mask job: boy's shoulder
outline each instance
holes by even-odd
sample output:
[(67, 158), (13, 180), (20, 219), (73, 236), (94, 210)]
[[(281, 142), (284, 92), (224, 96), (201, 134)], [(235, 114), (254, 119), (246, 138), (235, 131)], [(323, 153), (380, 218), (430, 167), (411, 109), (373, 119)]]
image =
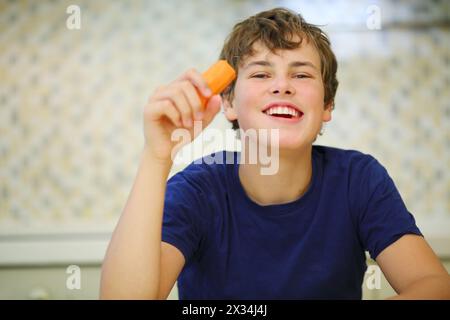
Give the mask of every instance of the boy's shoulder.
[(360, 179), (378, 177), (386, 177), (388, 173), (385, 167), (373, 156), (358, 150), (350, 149), (343, 149), (332, 147), (316, 145), (313, 145), (313, 157), (320, 160), (320, 162), (327, 172), (334, 172), (334, 174), (343, 175), (347, 175), (352, 179)]
[(327, 157), (332, 158), (330, 157), (347, 159), (350, 158), (374, 158), (371, 155), (355, 149), (344, 149), (340, 148), (321, 145), (313, 145), (313, 152), (316, 152), (321, 154)]
[(313, 145), (313, 156), (321, 158), (325, 166), (331, 166), (335, 167), (339, 169), (353, 169), (359, 168), (363, 169), (369, 166), (373, 166), (382, 167), (382, 166), (375, 157), (370, 154), (365, 153), (361, 151), (353, 149), (345, 149), (333, 147), (318, 145)]

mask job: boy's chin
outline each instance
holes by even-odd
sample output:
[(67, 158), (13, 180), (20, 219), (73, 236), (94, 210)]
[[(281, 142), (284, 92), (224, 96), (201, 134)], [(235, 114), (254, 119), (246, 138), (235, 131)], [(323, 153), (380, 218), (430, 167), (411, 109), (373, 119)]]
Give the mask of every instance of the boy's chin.
[[(277, 147), (281, 152), (281, 150), (292, 151), (297, 151), (311, 146), (313, 142), (309, 137), (301, 134), (301, 132), (292, 132), (291, 130), (285, 131), (280, 129), (277, 134), (273, 134), (273, 132), (267, 132), (263, 135), (256, 134), (256, 141), (253, 139), (244, 139), (246, 142), (250, 142), (252, 144), (256, 143), (260, 146), (272, 149)], [(244, 138), (241, 135), (241, 143)]]

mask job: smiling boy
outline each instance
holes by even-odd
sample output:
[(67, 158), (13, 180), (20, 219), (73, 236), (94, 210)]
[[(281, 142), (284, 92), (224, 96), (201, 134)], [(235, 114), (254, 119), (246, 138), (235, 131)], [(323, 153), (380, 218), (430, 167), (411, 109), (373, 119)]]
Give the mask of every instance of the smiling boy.
[[(331, 120), (337, 86), (336, 72), (337, 64), (328, 39), (320, 29), (305, 22), (297, 13), (278, 8), (257, 14), (237, 24), (226, 41), (221, 54), (237, 71), (237, 79), (221, 96), (210, 97), (206, 83), (197, 71), (189, 70), (169, 85), (159, 87), (149, 100), (144, 112), (145, 146), (135, 183), (110, 243), (102, 271), (101, 298), (136, 298), (165, 299), (178, 279), (180, 299), (361, 299), (361, 288), (366, 266), (365, 250), (369, 251), (401, 298), (450, 298), (450, 282), (448, 274), (422, 236), (385, 168), (374, 157), (355, 151), (312, 145), (324, 123)], [(171, 152), (175, 145), (170, 136), (178, 127), (193, 130), (193, 120), (201, 121), (205, 128), (218, 112), (222, 103), (227, 120), (233, 121), (233, 129), (278, 130), (279, 168), (274, 175), (261, 175), (261, 165), (236, 161), (230, 164), (192, 164), (166, 182), (172, 163)], [(210, 98), (206, 109), (202, 110), (196, 89)], [(239, 159), (239, 153), (230, 153), (234, 158)]]
[[(252, 46), (253, 54), (241, 63), (231, 102), (228, 98), (224, 100), (226, 118), (231, 121), (238, 120), (239, 126), (244, 132), (250, 129), (262, 130), (278, 129), (279, 163), (278, 173), (274, 175), (261, 175), (259, 166), (242, 164), (239, 168), (239, 176), (246, 192), (255, 202), (265, 205), (290, 202), (300, 197), (306, 190), (311, 180), (312, 170), (312, 144), (321, 129), (323, 122), (331, 121), (332, 99), (324, 104), (324, 88), (320, 68), (321, 63), (317, 51), (311, 43), (304, 41), (303, 45), (296, 49), (272, 52), (262, 42), (257, 42)], [(280, 108), (294, 109), (294, 116), (286, 117), (281, 114)], [(300, 41), (297, 37), (293, 41)]]

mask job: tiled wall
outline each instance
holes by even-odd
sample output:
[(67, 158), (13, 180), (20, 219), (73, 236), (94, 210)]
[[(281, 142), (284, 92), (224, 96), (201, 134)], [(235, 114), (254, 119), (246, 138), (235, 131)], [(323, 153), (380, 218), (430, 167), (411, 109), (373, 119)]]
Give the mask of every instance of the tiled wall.
[[(333, 120), (325, 129), (325, 133), (316, 143), (364, 151), (373, 155), (386, 167), (395, 181), (409, 209), (416, 217), (441, 221), (450, 220), (450, 98), (449, 5), (447, 1), (366, 1), (322, 1), (312, 4), (307, 1), (80, 1), (0, 1), (0, 234), (40, 229), (55, 230), (86, 228), (109, 230), (119, 216), (131, 187), (143, 141), (141, 112), (147, 98), (156, 86), (169, 81), (190, 66), (203, 70), (216, 60), (225, 36), (239, 19), (262, 10), (276, 6), (286, 6), (301, 11), (309, 22), (326, 24), (339, 61), (339, 86)], [(81, 29), (68, 30), (66, 8), (72, 3), (81, 8)], [(381, 30), (369, 29), (366, 24), (372, 3), (380, 10)], [(229, 125), (221, 113), (214, 123), (215, 127), (228, 129)]]

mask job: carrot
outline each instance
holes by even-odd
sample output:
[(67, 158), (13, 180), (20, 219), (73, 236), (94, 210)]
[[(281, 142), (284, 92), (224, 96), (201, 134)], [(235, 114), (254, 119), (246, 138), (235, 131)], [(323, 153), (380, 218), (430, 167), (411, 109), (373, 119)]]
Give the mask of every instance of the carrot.
[[(236, 73), (232, 67), (228, 64), (226, 60), (220, 60), (214, 64), (207, 70), (202, 74), (213, 94), (214, 95), (221, 93), (236, 77)], [(207, 103), (208, 99), (199, 94), (200, 99), (203, 107), (205, 107)]]

